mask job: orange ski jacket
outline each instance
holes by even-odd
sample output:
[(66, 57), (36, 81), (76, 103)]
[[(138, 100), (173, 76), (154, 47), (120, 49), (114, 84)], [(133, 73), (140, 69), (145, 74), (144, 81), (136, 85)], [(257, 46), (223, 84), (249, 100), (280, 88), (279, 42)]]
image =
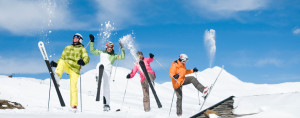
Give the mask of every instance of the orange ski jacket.
[[(178, 88), (184, 83), (185, 79), (185, 75), (192, 73), (193, 73), (193, 69), (189, 70), (187, 70), (185, 64), (183, 64), (178, 60), (177, 60), (173, 62), (170, 68), (170, 71), (169, 76), (170, 76), (172, 81), (173, 87), (176, 90)], [(176, 80), (173, 76), (177, 74), (179, 74), (179, 78), (177, 79)]]

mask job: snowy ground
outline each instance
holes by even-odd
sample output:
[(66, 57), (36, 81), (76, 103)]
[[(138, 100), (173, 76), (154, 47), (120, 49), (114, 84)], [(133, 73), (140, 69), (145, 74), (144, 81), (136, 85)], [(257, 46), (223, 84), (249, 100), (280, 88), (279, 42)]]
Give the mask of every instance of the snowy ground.
[[(132, 79), (128, 80), (124, 77), (131, 71), (128, 69), (118, 67), (116, 75), (115, 82), (111, 81), (111, 112), (103, 112), (102, 107), (102, 96), (100, 102), (95, 101), (96, 95), (95, 97), (96, 91), (95, 70), (89, 71), (82, 75), (82, 92), (83, 112), (80, 112), (80, 94), (78, 94), (79, 102), (79, 111), (76, 113), (71, 112), (69, 106), (70, 101), (69, 79), (64, 79), (60, 81), (61, 85), (60, 89), (66, 104), (65, 108), (60, 107), (60, 106), (56, 92), (53, 86), (51, 91), (50, 110), (47, 107), (48, 103), (49, 79), (43, 80), (32, 78), (9, 78), (6, 76), (0, 76), (0, 99), (4, 99), (21, 103), (26, 108), (23, 110), (0, 110), (0, 118), (14, 118), (18, 117), (27, 118), (38, 117), (49, 118), (55, 117), (59, 118), (72, 117), (76, 118), (81, 117), (97, 118), (102, 117), (137, 117), (156, 118), (169, 117), (169, 110), (171, 103), (173, 91), (170, 81), (162, 84), (155, 83), (155, 89), (162, 104), (163, 108), (159, 109), (150, 89), (151, 107), (151, 111), (146, 113), (143, 111), (142, 96), (142, 91), (138, 74)], [(250, 114), (255, 113), (254, 115), (244, 116), (246, 118), (283, 118), (296, 118), (300, 116), (300, 100), (300, 82), (276, 84), (275, 85), (263, 84), (259, 85), (251, 83), (246, 83), (241, 81), (236, 77), (225, 71), (223, 71), (204, 107), (204, 109), (232, 95), (236, 96), (234, 106), (235, 107), (234, 114)], [(183, 117), (189, 117), (199, 112), (198, 92), (196, 90), (192, 85), (188, 85), (183, 88)], [(198, 80), (205, 85), (211, 85), (221, 69), (218, 67), (213, 67), (197, 73)], [(171, 117), (176, 117), (176, 95), (175, 97), (171, 113)], [(127, 81), (128, 81), (127, 91), (124, 104), (122, 104), (123, 97)], [(121, 112), (116, 112), (116, 109), (121, 109)], [(80, 87), (79, 80), (78, 82), (78, 90)], [(204, 100), (200, 97), (200, 103)], [(191, 74), (190, 76), (195, 76), (195, 74)], [(114, 75), (114, 70), (111, 74)]]

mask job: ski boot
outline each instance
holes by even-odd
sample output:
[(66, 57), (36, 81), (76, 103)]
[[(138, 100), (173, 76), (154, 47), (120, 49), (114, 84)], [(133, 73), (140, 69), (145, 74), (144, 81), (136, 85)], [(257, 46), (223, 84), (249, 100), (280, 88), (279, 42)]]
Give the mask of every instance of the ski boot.
[(72, 106), (71, 111), (75, 113), (77, 112), (77, 106)]
[(103, 110), (104, 111), (110, 111), (110, 106), (108, 105), (104, 105)]
[(202, 98), (203, 97), (205, 100), (210, 90), (210, 86), (209, 88), (208, 86), (204, 88), (203, 94)]

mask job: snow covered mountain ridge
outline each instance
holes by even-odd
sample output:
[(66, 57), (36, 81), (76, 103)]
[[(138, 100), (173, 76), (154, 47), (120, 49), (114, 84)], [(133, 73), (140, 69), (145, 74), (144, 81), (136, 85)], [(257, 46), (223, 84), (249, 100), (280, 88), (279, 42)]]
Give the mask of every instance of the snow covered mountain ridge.
[[(49, 79), (43, 80), (32, 78), (21, 78), (23, 77), (10, 78), (0, 75), (0, 99), (4, 99), (21, 103), (26, 108), (23, 110), (0, 110), (0, 117), (45, 117), (71, 117), (75, 116), (84, 117), (100, 117), (98, 116), (108, 117), (168, 117), (168, 113), (170, 108), (173, 92), (171, 82), (166, 82), (162, 84), (155, 83), (155, 88), (159, 98), (161, 101), (163, 108), (158, 109), (153, 96), (150, 91), (151, 111), (146, 113), (143, 111), (142, 92), (139, 75), (137, 75), (133, 78), (128, 80), (126, 76), (130, 71), (129, 69), (118, 67), (116, 71), (112, 71), (111, 86), (111, 106), (112, 110), (109, 112), (103, 112), (102, 97), (101, 97), (100, 102), (96, 102), (95, 99), (96, 89), (95, 70), (91, 70), (81, 75), (83, 111), (75, 114), (69, 111), (70, 90), (69, 79), (62, 79), (60, 83), (60, 89), (67, 107), (61, 109), (54, 87), (52, 86), (50, 101), (50, 108), (49, 113), (47, 110), (49, 90)], [(235, 101), (235, 113), (237, 114), (258, 113), (251, 117), (260, 116), (258, 117), (270, 116), (276, 111), (280, 110), (283, 115), (292, 118), (300, 116), (294, 109), (299, 110), (300, 103), (295, 100), (300, 98), (300, 82), (296, 82), (277, 84), (256, 84), (243, 82), (225, 70), (221, 74), (212, 91), (204, 107), (204, 109), (218, 102), (219, 101), (232, 95), (236, 96)], [(200, 111), (199, 110), (200, 106), (199, 107), (198, 93), (193, 85), (187, 85), (183, 87), (183, 117), (189, 117)], [(216, 66), (216, 67), (206, 69), (200, 72), (194, 73), (186, 76), (193, 76), (197, 77), (200, 83), (207, 86), (212, 84), (221, 68)], [(175, 117), (176, 96), (175, 95), (172, 110), (171, 117)], [(122, 102), (125, 89), (127, 90), (123, 105)], [(276, 103), (281, 102), (275, 107), (270, 103)], [(78, 89), (80, 89), (80, 79), (78, 82)], [(121, 112), (115, 112), (116, 109), (121, 109)], [(200, 96), (200, 104), (203, 100)], [(279, 98), (273, 101), (272, 98)], [(128, 81), (128, 87), (125, 86)], [(280, 107), (286, 108), (281, 110)], [(116, 70), (115, 66), (112, 70)], [(286, 101), (287, 98), (291, 101)], [(103, 92), (101, 90), (101, 96)], [(81, 107), (79, 103), (79, 108)]]

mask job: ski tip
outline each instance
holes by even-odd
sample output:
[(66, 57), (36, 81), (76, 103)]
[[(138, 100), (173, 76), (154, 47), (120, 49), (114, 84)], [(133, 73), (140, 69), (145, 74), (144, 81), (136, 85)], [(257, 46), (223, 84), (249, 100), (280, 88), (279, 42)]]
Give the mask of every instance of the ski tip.
[(39, 41), (38, 44), (39, 46), (43, 46), (45, 44), (41, 41)]

